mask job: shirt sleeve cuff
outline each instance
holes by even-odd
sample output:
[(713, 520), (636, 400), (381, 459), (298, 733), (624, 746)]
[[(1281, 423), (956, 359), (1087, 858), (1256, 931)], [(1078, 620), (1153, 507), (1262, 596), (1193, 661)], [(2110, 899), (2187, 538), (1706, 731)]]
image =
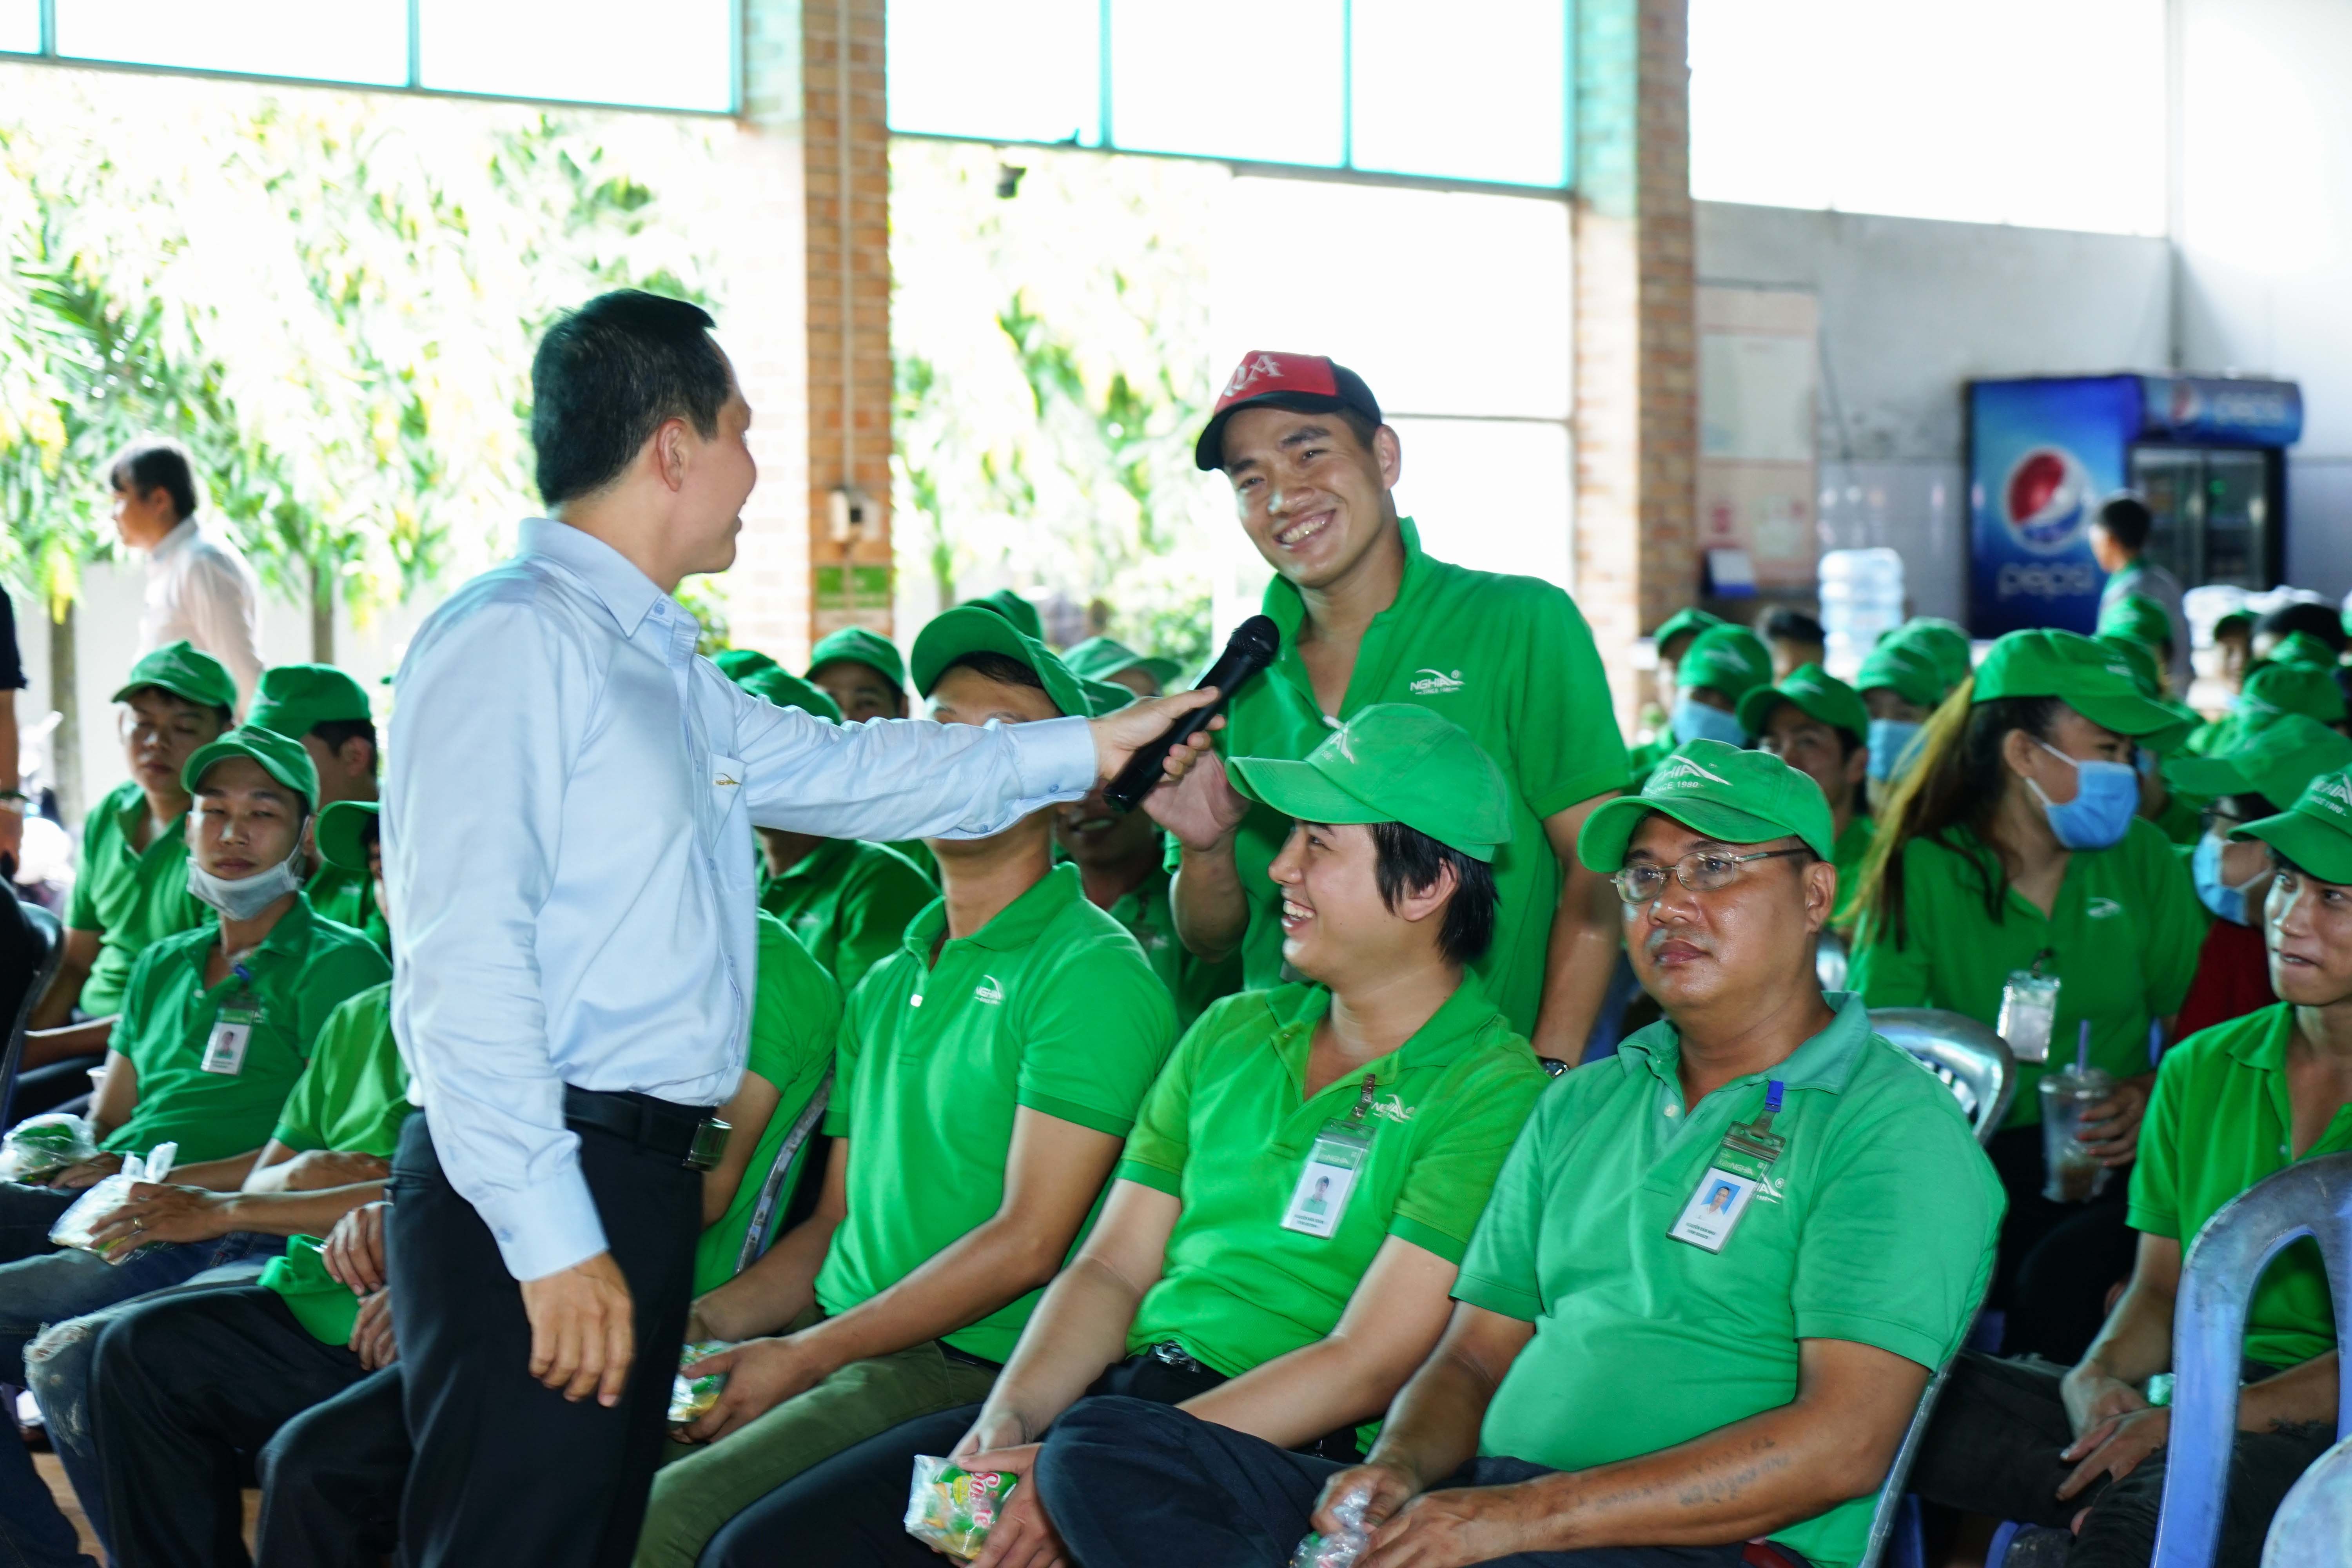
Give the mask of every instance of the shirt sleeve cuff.
[(2180, 1227), (2178, 1215), (2168, 1210), (2130, 1203), (2126, 1210), (2126, 1226), (2139, 1233), (2165, 1238), (2179, 1239)]
[(1181, 1197), (1181, 1173), (1130, 1157), (1120, 1159), (1114, 1170), (1114, 1179), (1129, 1181), (1171, 1195)]
[(1458, 1275), (1451, 1294), (1454, 1299), (1521, 1321), (1535, 1323), (1541, 1316), (1541, 1301), (1537, 1294), (1502, 1282), (1465, 1271)]
[(1024, 798), (1077, 799), (1091, 790), (1097, 778), (1098, 765), (1090, 722), (1084, 718), (1073, 717), (1003, 727), (1013, 745)]
[(538, 1185), (488, 1195), (473, 1205), (493, 1236), (509, 1272), (519, 1281), (533, 1280), (567, 1269), (606, 1249), (607, 1244), (601, 1219), (583, 1177), (575, 1166)]
[(1125, 1139), (1133, 1125), (1133, 1114), (1123, 1115), (1023, 1086), (1015, 1092), (1018, 1105), (1114, 1137)]
[(1457, 1267), (1467, 1251), (1467, 1243), (1427, 1223), (1402, 1214), (1393, 1215), (1389, 1229), (1390, 1235), (1429, 1252)]

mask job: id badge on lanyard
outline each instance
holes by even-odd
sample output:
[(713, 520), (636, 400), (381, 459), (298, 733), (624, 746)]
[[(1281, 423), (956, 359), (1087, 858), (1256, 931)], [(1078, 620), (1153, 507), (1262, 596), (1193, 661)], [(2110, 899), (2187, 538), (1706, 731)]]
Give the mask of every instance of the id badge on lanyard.
[(2047, 949), (2036, 956), (2030, 969), (2011, 971), (2004, 985), (1996, 1028), (2020, 1062), (2040, 1063), (2048, 1061), (2061, 989), (2060, 977), (2042, 973), (2044, 963), (2054, 955)]
[(1364, 1078), (1358, 1101), (1348, 1119), (1328, 1121), (1314, 1141), (1283, 1221), (1284, 1229), (1318, 1237), (1329, 1237), (1337, 1228), (1356, 1182), (1369, 1156), (1374, 1130), (1365, 1120), (1374, 1095), (1375, 1079), (1370, 1073)]
[(1785, 1148), (1786, 1138), (1770, 1131), (1772, 1121), (1783, 1104), (1784, 1084), (1778, 1079), (1768, 1081), (1764, 1108), (1752, 1122), (1733, 1123), (1668, 1236), (1712, 1253), (1719, 1253)]
[(249, 973), (241, 963), (232, 970), (239, 983), (218, 1010), (200, 1065), (202, 1071), (226, 1076), (240, 1075), (254, 1028), (262, 1019), (262, 1008), (251, 988)]

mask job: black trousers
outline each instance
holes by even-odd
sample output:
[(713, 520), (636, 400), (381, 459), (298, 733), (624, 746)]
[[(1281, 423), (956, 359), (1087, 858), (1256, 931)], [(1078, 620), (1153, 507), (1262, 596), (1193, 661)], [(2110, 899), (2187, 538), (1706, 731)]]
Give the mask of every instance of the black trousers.
[(449, 1185), (433, 1145), (429, 1110), (407, 1120), (394, 1164), (387, 1240), (405, 1426), (415, 1455), (398, 1514), (402, 1568), (510, 1563), (622, 1566), (631, 1562), (664, 1436), (666, 1410), (683, 1339), (699, 1222), (700, 1175), (679, 1162), (595, 1129), (581, 1131), (580, 1165), (635, 1304), (635, 1360), (619, 1403), (606, 1409), (593, 1396), (573, 1404), (530, 1376), (530, 1331), (519, 1289), (478, 1213)]
[[(1286, 1450), (1162, 1405), (1117, 1396), (1087, 1400), (1066, 1412), (1047, 1437), (1034, 1481), (1073, 1560), (1090, 1568), (1226, 1568), (1236, 1563), (1285, 1563), (1308, 1529), (1311, 1509), (1338, 1462)], [(1501, 1568), (1735, 1568), (1748, 1560), (1742, 1544), (1714, 1547), (1630, 1547), (1517, 1554), (1491, 1561)], [(1479, 1458), (1449, 1479), (1449, 1486), (1506, 1486), (1551, 1472), (1541, 1467), (1509, 1458)], [(1785, 1561), (1802, 1561), (1781, 1548)]]
[[(2096, 1480), (2085, 1492), (2062, 1503), (2055, 1489), (2076, 1467), (2058, 1457), (2074, 1440), (2059, 1390), (2064, 1367), (2036, 1360), (2004, 1360), (1967, 1352), (1956, 1361), (1909, 1478), (1909, 1489), (1937, 1504), (1996, 1517), (2063, 1529), (2087, 1506), (2091, 1510), (2067, 1559), (2068, 1568), (2146, 1568), (2153, 1553), (2167, 1453), (2155, 1452), (2119, 1481)], [(2294, 1482), (2334, 1441), (2333, 1423), (2313, 1423), (2276, 1432), (2239, 1433), (2231, 1462), (2216, 1568), (2257, 1568), (2270, 1521)], [(2251, 1376), (2269, 1376), (2278, 1369), (2249, 1365)]]
[(113, 1561), (122, 1568), (239, 1568), (248, 1561), (243, 1540), (241, 1492), (257, 1455), (289, 1421), (362, 1377), (357, 1355), (311, 1338), (273, 1290), (248, 1286), (156, 1300), (131, 1310), (107, 1326), (99, 1342), (90, 1382), (91, 1417), (112, 1532)]
[(264, 1495), (256, 1534), (257, 1568), (379, 1568), (399, 1545), (399, 1510), (413, 1456), (403, 1411), (404, 1386), (400, 1365), (395, 1364), (367, 1375), (288, 1421), (260, 1453), (257, 1468)]
[(2070, 1366), (2084, 1353), (2105, 1321), (2107, 1294), (2132, 1271), (2137, 1237), (2124, 1223), (2130, 1169), (2116, 1169), (2102, 1196), (2086, 1204), (2060, 1204), (2042, 1196), (2044, 1175), (2042, 1129), (2037, 1125), (1998, 1132), (1987, 1150), (2009, 1202), (1998, 1241), (1996, 1268), (1986, 1303), (2007, 1313), (2002, 1349), (2009, 1355), (2032, 1355)]

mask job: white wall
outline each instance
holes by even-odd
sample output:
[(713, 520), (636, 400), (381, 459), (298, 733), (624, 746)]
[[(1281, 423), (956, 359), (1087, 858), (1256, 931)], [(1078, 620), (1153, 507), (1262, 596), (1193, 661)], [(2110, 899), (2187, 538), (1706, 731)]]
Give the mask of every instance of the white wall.
[(1965, 609), (1966, 524), (1963, 384), (1968, 378), (2161, 368), (2168, 364), (2170, 312), (2168, 246), (2159, 239), (1702, 202), (1696, 205), (1696, 265), (1701, 282), (1803, 288), (1819, 297), (1822, 347), (1820, 510), (1824, 546), (1887, 545), (1903, 552), (1914, 613), (1959, 616)]

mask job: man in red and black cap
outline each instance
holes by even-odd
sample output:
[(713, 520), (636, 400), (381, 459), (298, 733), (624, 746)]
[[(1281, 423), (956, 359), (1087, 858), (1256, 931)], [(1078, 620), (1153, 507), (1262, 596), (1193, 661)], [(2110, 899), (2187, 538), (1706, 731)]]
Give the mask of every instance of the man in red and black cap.
[[(1494, 862), (1499, 895), (1496, 939), (1477, 968), (1488, 994), (1542, 1055), (1578, 1060), (1619, 949), (1617, 901), (1606, 880), (1577, 863), (1574, 840), (1586, 814), (1625, 784), (1626, 757), (1597, 653), (1583, 618), (1564, 591), (1538, 579), (1471, 571), (1424, 555), (1412, 520), (1399, 516), (1391, 492), (1401, 469), (1401, 443), (1360, 376), (1322, 356), (1252, 351), (1230, 377), (1195, 447), (1199, 468), (1228, 475), (1244, 530), (1276, 574), (1263, 604), (1284, 634), (1278, 660), (1236, 695), (1217, 744), (1221, 754), (1302, 758), (1356, 711), (1373, 703), (1410, 702), (1433, 709), (1470, 731), (1512, 781), (1512, 837)], [(1207, 763), (1150, 805), (1178, 842), (1174, 924), (1188, 948), (1212, 961), (1240, 951), (1250, 989), (1278, 983), (1286, 931), (1315, 917), (1286, 905), (1267, 871), (1289, 828), (1286, 819), (1235, 793), (1219, 764)]]

